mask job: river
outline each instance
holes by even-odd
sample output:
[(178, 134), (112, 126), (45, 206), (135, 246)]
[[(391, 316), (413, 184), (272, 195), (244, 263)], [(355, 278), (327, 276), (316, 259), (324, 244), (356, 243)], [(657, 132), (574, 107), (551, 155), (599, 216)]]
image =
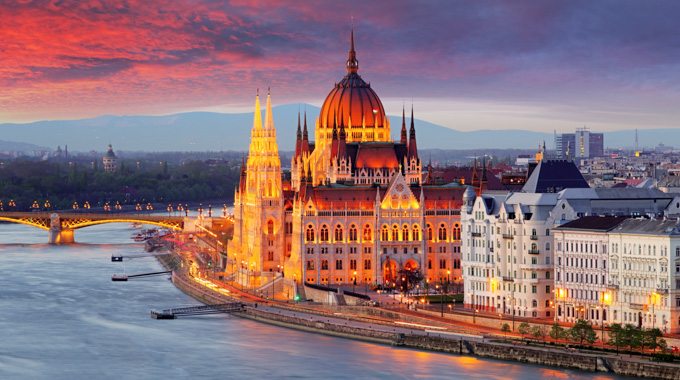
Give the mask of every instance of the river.
[(112, 224), (90, 227), (76, 231), (77, 244), (60, 246), (45, 244), (48, 232), (24, 225), (0, 224), (0, 379), (121, 379), (254, 378), (338, 379), (351, 378), (405, 379), (418, 378), (477, 379), (621, 379), (625, 377), (551, 368), (470, 357), (417, 351), (330, 337), (272, 326), (225, 315), (186, 317), (175, 320), (153, 320), (149, 310), (196, 305), (200, 304), (180, 291), (164, 276), (118, 282), (111, 282), (111, 274), (125, 272), (129, 274), (156, 271), (163, 269), (154, 258), (137, 258), (124, 263), (110, 261), (111, 254), (143, 253), (143, 245), (128, 238), (134, 229), (125, 224)]

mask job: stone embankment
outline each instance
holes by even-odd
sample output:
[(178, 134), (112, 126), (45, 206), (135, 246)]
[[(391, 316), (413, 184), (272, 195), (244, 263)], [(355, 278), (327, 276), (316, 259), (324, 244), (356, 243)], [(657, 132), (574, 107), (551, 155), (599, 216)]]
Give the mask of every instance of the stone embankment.
[[(590, 371), (612, 372), (621, 375), (665, 379), (680, 379), (680, 366), (666, 364), (628, 360), (612, 356), (608, 357), (546, 349), (491, 342), (484, 342), (461, 338), (448, 338), (433, 336), (404, 334), (350, 326), (320, 321), (319, 318), (300, 309), (300, 315), (293, 315), (273, 313), (254, 307), (246, 307), (244, 311), (233, 314), (241, 317), (289, 328), (328, 335), (423, 350), (464, 355), (468, 355), (542, 365)], [(180, 272), (173, 272), (172, 281), (179, 289), (202, 302), (208, 304), (225, 302), (229, 297), (211, 289), (197, 285), (184, 274)], [(391, 312), (375, 308), (371, 315), (389, 318), (394, 316)], [(163, 256), (158, 259), (166, 268), (173, 269), (171, 256)], [(341, 308), (348, 315), (354, 311), (355, 307)], [(366, 310), (371, 308), (365, 308), (361, 313), (366, 314)]]

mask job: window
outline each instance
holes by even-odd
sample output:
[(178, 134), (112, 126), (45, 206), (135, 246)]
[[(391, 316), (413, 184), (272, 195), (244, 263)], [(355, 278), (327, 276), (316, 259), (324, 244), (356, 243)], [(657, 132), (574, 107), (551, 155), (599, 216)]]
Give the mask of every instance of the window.
[(439, 264), (439, 268), (442, 269), (446, 269), (446, 259), (440, 259)]
[(371, 270), (371, 260), (369, 259), (365, 259), (364, 262), (364, 270)]
[(382, 229), (381, 230), (381, 240), (383, 241), (387, 241), (389, 240), (389, 236), (388, 229), (386, 225), (383, 225)]
[(315, 234), (313, 225), (309, 224), (306, 231), (306, 241), (309, 242), (313, 242), (315, 239)]
[(458, 269), (462, 268), (460, 266), (460, 259), (454, 259), (453, 264), (453, 269)]
[(413, 241), (419, 241), (420, 239), (420, 234), (418, 225), (414, 225), (412, 235)]
[(371, 252), (371, 247), (364, 247), (364, 253), (366, 254), (370, 254)]
[(372, 232), (371, 228), (369, 224), (367, 224), (364, 226), (363, 233), (363, 241), (371, 241), (372, 239)]
[(438, 232), (438, 236), (440, 241), (446, 241), (447, 239), (447, 230), (445, 224), (442, 223), (439, 228)]
[[(546, 294), (550, 294), (551, 290), (551, 286), (550, 285), (546, 285)], [(546, 300), (546, 306), (548, 306), (548, 302), (550, 301)]]
[(321, 270), (328, 270), (328, 260), (322, 260), (321, 263)]
[(433, 241), (434, 239), (433, 234), (433, 230), (431, 226), (431, 225), (428, 224), (427, 228), (428, 240)]
[(305, 269), (310, 270), (314, 270), (314, 260), (308, 260), (307, 263), (307, 268)]
[(274, 233), (274, 221), (270, 219), (267, 223), (267, 234), (271, 235), (272, 234)]
[(391, 235), (392, 241), (398, 241), (398, 227), (397, 225), (393, 225), (392, 229), (392, 233)]
[(340, 242), (342, 242), (344, 237), (343, 230), (342, 226), (339, 223), (335, 228), (335, 233), (334, 235), (335, 241)]
[(336, 260), (335, 265), (335, 269), (338, 270), (342, 270), (343, 266), (343, 260)]
[(350, 227), (349, 232), (349, 240), (352, 241), (357, 241), (357, 229), (356, 225), (352, 224)]
[(545, 273), (545, 277), (546, 279), (550, 279), (551, 276), (549, 271), (546, 271)]
[(322, 225), (320, 235), (320, 240), (323, 241), (329, 241), (328, 228), (326, 225)]
[(458, 224), (455, 224), (452, 230), (452, 239), (455, 240), (460, 240), (461, 232), (461, 230)]
[(533, 308), (537, 308), (538, 306), (538, 304), (537, 300), (532, 300), (532, 306)]
[(428, 261), (428, 269), (432, 269), (432, 261), (430, 258)]
[(355, 259), (351, 259), (353, 260), (350, 260), (350, 270), (355, 270), (357, 269), (357, 265), (355, 264), (357, 264)]

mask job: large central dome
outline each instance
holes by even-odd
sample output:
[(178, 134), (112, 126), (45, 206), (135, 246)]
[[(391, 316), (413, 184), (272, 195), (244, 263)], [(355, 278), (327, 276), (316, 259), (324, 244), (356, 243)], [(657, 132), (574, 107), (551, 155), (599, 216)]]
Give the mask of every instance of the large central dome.
[(331, 142), (333, 125), (344, 125), (347, 131), (347, 141), (390, 141), (389, 121), (385, 116), (383, 105), (378, 96), (369, 85), (357, 74), (358, 66), (354, 46), (353, 29), (351, 35), (351, 45), (347, 62), (347, 74), (340, 83), (336, 84), (327, 97), (322, 106), (319, 119), (316, 126), (316, 140), (322, 143)]

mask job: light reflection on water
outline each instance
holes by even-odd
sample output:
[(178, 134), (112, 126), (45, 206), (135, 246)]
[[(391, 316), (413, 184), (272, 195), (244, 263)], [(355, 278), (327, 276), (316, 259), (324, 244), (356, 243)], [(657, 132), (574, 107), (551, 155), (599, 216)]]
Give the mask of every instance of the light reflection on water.
[[(149, 310), (200, 304), (178, 290), (164, 276), (120, 283), (111, 281), (112, 273), (123, 273), (123, 264), (110, 262), (111, 254), (141, 253), (143, 246), (128, 239), (133, 230), (125, 224), (107, 224), (76, 231), (75, 239), (79, 244), (59, 246), (45, 244), (48, 232), (27, 226), (0, 223), (0, 327), (0, 378), (33, 379), (73, 378), (162, 379), (207, 378), (299, 378), (306, 379), (367, 378), (390, 379), (433, 378), (460, 379), (623, 379), (614, 376), (556, 369), (476, 358), (417, 351), (330, 337), (286, 329), (228, 316), (205, 316), (159, 321), (150, 318)], [(156, 271), (162, 267), (151, 257), (124, 262), (127, 274)]]

